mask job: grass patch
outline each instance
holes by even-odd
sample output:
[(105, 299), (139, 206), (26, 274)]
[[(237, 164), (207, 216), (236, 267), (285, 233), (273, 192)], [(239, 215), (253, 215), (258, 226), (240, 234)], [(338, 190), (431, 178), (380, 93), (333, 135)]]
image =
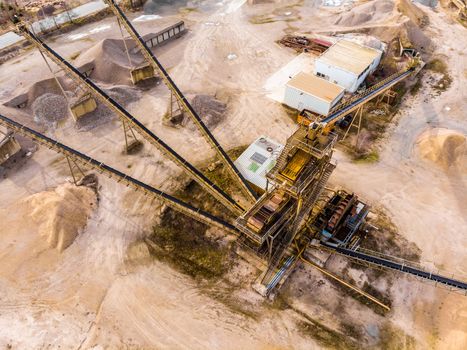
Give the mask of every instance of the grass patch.
[(422, 76), (423, 76), (420, 72), (418, 78), (416, 82), (410, 89), (410, 94), (413, 96), (417, 95), (421, 89), (422, 85)]
[(415, 339), (411, 336), (407, 334), (399, 328), (397, 328), (389, 323), (386, 323), (380, 330), (380, 334), (378, 346), (379, 349), (390, 350), (397, 350), (402, 349), (407, 350), (411, 350), (415, 349), (416, 344)]
[[(333, 285), (336, 289), (345, 294), (348, 295), (355, 300), (364, 305), (380, 316), (385, 316), (387, 312), (386, 310), (357, 292), (350, 289), (329, 276), (324, 276), (327, 281)], [(374, 293), (373, 291), (362, 289), (382, 302), (386, 305), (391, 306), (391, 301), (388, 296), (384, 295), (384, 299), (379, 297), (382, 293), (378, 291)], [(352, 285), (356, 286), (358, 284), (351, 277), (344, 273), (346, 282)], [(369, 268), (359, 265), (359, 269), (366, 271), (371, 270)], [(342, 304), (342, 312), (346, 311), (345, 310), (345, 305)], [(352, 336), (352, 335), (346, 333), (347, 335)], [(354, 337), (355, 339), (359, 338)], [(341, 306), (341, 302), (339, 305)]]
[(222, 285), (223, 288), (219, 288), (203, 287), (201, 291), (210, 297), (226, 306), (229, 310), (236, 314), (240, 314), (256, 321), (258, 321), (261, 315), (248, 303), (243, 300), (239, 300), (234, 297), (232, 292), (235, 287), (227, 285)]
[[(228, 171), (223, 162), (221, 162), (219, 156), (217, 154), (215, 159), (209, 162), (209, 165), (202, 167), (201, 169), (212, 182), (213, 182), (230, 194), (240, 191), (236, 183), (232, 178), (229, 171)], [(240, 146), (227, 151), (228, 156), (234, 161), (244, 152), (247, 146)]]
[(413, 262), (420, 262), (421, 251), (414, 243), (409, 241), (399, 234), (397, 228), (387, 214), (382, 211), (375, 208), (373, 211), (376, 215), (376, 220), (370, 223), (378, 228), (378, 230), (371, 230), (362, 242), (361, 247), (367, 249), (398, 257)]
[(440, 93), (447, 90), (452, 84), (453, 80), (448, 71), (448, 67), (445, 61), (444, 61), (439, 58), (435, 58), (426, 64), (426, 69), (438, 74), (442, 76), (433, 82), (432, 87), (435, 90)]
[[(302, 335), (310, 338), (316, 341), (323, 346), (330, 349), (355, 350), (360, 348), (356, 342), (349, 338), (350, 335), (344, 334), (330, 328), (318, 321), (312, 318), (307, 314), (291, 305), (288, 301), (286, 296), (282, 292), (275, 296), (273, 302), (269, 306), (273, 309), (278, 311), (291, 310), (301, 317), (296, 323), (297, 328)], [(346, 332), (352, 332), (356, 337), (359, 332), (355, 329), (350, 330), (350, 327), (343, 331)]]
[(359, 155), (354, 158), (354, 162), (357, 163), (375, 163), (379, 161), (379, 153), (375, 150), (371, 150), (370, 152)]
[(162, 249), (158, 251), (151, 249), (151, 253), (161, 260), (167, 262), (179, 271), (196, 279), (217, 279), (221, 277), (228, 271), (230, 261), (232, 256), (230, 248), (219, 243), (205, 236), (207, 226), (183, 215), (176, 212), (171, 209), (168, 209), (163, 213), (160, 225), (153, 227), (153, 234), (148, 238)]
[(361, 327), (359, 327), (353, 323), (347, 322), (342, 322), (341, 325), (341, 329), (343, 333), (352, 338), (356, 340), (359, 340), (361, 337), (362, 339), (363, 334), (360, 328)]
[(301, 334), (309, 337), (316, 341), (321, 345), (327, 348), (333, 349), (346, 350), (353, 350), (360, 349), (358, 345), (339, 332), (333, 330), (316, 320), (306, 317), (306, 321), (301, 320), (297, 322), (297, 326)]

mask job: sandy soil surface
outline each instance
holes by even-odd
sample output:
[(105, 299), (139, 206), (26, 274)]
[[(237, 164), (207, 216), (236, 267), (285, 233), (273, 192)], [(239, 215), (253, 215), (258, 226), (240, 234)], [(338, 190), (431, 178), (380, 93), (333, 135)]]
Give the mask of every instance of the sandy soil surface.
[[(465, 298), (402, 276), (391, 276), (392, 312), (383, 318), (334, 287), (312, 268), (304, 267), (294, 272), (284, 293), (292, 291), (298, 295), (291, 308), (281, 310), (264, 304), (250, 289), (251, 277), (240, 277), (239, 293), (248, 296), (248, 305), (261, 316), (252, 318), (236, 311), (204, 292), (191, 278), (150, 257), (144, 250), (135, 258), (127, 248), (149, 233), (160, 212), (160, 206), (107, 179), (99, 178), (99, 201), (84, 229), (70, 246), (61, 253), (49, 247), (21, 202), (33, 195), (52, 190), (70, 180), (65, 160), (48, 150), (38, 149), (31, 158), (0, 181), (1, 204), (0, 213), (0, 346), (18, 348), (117, 348), (206, 349), (309, 349), (328, 347), (315, 333), (311, 336), (298, 326), (305, 316), (340, 332), (343, 320), (359, 325), (369, 346), (377, 348), (458, 349), (467, 345), (467, 302)], [(465, 108), (465, 50), (458, 44), (466, 30), (439, 11), (422, 8), (431, 24), (425, 30), (437, 53), (447, 53), (453, 85), (438, 97), (429, 87), (404, 103), (395, 124), (380, 146), (380, 162), (373, 164), (356, 164), (341, 152), (337, 153), (339, 164), (330, 181), (357, 193), (388, 212), (403, 236), (421, 248), (423, 261), (450, 272), (467, 275), (466, 238), (466, 173), (455, 167), (448, 171), (421, 157), (416, 145), (421, 135), (431, 128), (449, 129), (464, 135), (467, 131), (462, 112)], [(339, 30), (335, 13), (346, 13), (344, 8), (321, 8), (313, 1), (297, 2), (288, 1), (248, 6), (243, 1), (231, 0), (204, 11), (185, 11), (183, 17), (191, 31), (184, 37), (155, 51), (181, 89), (191, 97), (199, 94), (212, 95), (227, 104), (227, 118), (212, 130), (225, 149), (245, 145), (264, 134), (283, 142), (296, 126), (278, 103), (269, 98), (265, 85), (269, 78), (295, 58), (295, 53), (274, 43), (286, 33)], [(28, 113), (1, 106), (0, 112), (36, 128), (143, 181), (170, 191), (178, 186), (172, 179), (181, 173), (147, 143), (139, 155), (123, 154), (122, 132), (116, 119), (87, 130), (77, 131), (70, 116), (55, 127), (38, 126)], [(213, 154), (198, 133), (190, 128), (172, 128), (162, 125), (169, 94), (162, 85), (142, 92), (140, 101), (128, 105), (129, 111), (189, 160), (198, 164)], [(0, 99), (2, 103), (23, 92), (33, 83), (50, 76), (38, 53), (32, 50), (2, 65), (0, 72)], [(67, 58), (83, 52), (106, 38), (119, 39), (115, 18), (107, 18), (50, 40), (50, 44)], [(137, 24), (144, 34), (179, 16), (174, 16)], [(368, 19), (372, 26), (385, 26), (395, 20), (391, 9), (386, 16)], [(380, 344), (389, 325), (404, 342)], [(314, 323), (320, 335), (325, 332)]]

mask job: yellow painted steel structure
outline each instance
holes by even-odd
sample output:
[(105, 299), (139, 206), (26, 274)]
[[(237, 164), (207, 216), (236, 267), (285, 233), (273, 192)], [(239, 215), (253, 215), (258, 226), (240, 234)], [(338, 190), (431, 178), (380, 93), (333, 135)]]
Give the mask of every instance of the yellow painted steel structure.
[(295, 181), (305, 166), (307, 165), (311, 158), (311, 154), (307, 153), (300, 149), (298, 149), (289, 161), (285, 167), (280, 173), (281, 174), (292, 181)]
[(96, 101), (92, 96), (91, 94), (86, 94), (75, 103), (69, 107), (75, 120), (76, 121), (77, 121), (81, 118), (87, 114), (92, 112), (96, 110), (97, 106), (97, 102)]
[(154, 77), (154, 69), (152, 65), (148, 64), (132, 69), (130, 72), (132, 81), (135, 85), (142, 81), (149, 79)]
[(11, 132), (4, 134), (0, 133), (0, 136), (4, 136), (4, 137), (0, 142), (0, 164), (2, 164), (8, 160), (11, 157), (21, 150), (21, 147)]

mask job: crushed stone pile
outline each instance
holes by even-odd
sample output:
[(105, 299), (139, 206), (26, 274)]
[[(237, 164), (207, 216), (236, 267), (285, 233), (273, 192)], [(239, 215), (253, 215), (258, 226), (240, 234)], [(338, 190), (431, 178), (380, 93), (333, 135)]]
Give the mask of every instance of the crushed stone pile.
[(431, 162), (445, 170), (459, 169), (462, 173), (467, 174), (467, 137), (462, 133), (447, 129), (431, 129), (420, 135), (416, 144), (419, 154), (421, 158)]
[[(96, 110), (83, 117), (76, 122), (76, 127), (81, 131), (89, 131), (114, 119), (117, 116), (105, 105), (98, 101)], [(110, 97), (124, 107), (133, 102), (138, 101), (141, 97), (141, 92), (137, 89), (123, 85), (119, 85), (107, 89), (103, 89)]]
[[(227, 105), (224, 103), (216, 99), (215, 97), (207, 95), (196, 95), (191, 102), (192, 106), (201, 118), (208, 128), (214, 128), (218, 125), (224, 120), (226, 115)], [(194, 130), (196, 127), (190, 119), (187, 125), (189, 128)]]
[[(27, 93), (28, 99), (28, 106), (32, 106), (36, 99), (43, 95), (48, 93), (57, 95), (61, 95), (61, 90), (59, 86), (54, 78), (50, 78), (48, 79), (42, 80), (35, 83), (30, 86)], [(61, 85), (62, 83), (61, 79), (60, 81)]]
[(349, 11), (339, 16), (334, 23), (334, 24), (342, 26), (351, 27), (361, 26), (370, 22), (377, 22), (387, 20), (392, 14), (394, 12), (395, 6), (394, 2), (390, 0), (376, 0), (374, 1), (368, 2), (358, 6), (356, 6)]
[(59, 95), (51, 93), (45, 93), (37, 98), (32, 105), (32, 109), (35, 121), (40, 124), (47, 124), (59, 121), (67, 117), (68, 113), (68, 108), (67, 101), (63, 95)]
[(130, 87), (123, 85), (115, 86), (108, 89), (104, 89), (106, 93), (113, 99), (121, 105), (125, 106), (140, 99), (141, 97), (141, 93), (138, 89)]
[[(130, 49), (130, 57), (132, 63), (130, 65), (125, 49), (123, 40), (113, 39), (104, 39), (79, 56), (76, 62), (76, 65), (81, 67), (87, 65), (87, 66), (92, 65), (94, 69), (91, 74), (91, 78), (99, 80), (106, 83), (115, 84), (124, 84), (128, 85), (132, 84), (130, 77), (130, 69), (133, 67), (139, 66), (144, 60), (141, 54), (132, 54)], [(131, 41), (126, 41), (130, 48), (134, 46)]]
[(96, 194), (91, 188), (83, 186), (78, 187), (71, 184), (59, 185), (55, 190), (37, 193), (27, 198), (25, 202), (29, 207), (30, 216), (37, 223), (41, 236), (47, 240), (49, 247), (62, 251), (71, 245), (79, 233), (85, 229), (88, 219), (97, 205), (97, 198)]

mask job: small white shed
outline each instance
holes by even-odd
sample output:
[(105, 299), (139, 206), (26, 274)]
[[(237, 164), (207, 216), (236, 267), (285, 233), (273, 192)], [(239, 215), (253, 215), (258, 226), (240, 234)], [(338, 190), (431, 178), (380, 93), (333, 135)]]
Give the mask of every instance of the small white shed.
[(317, 76), (344, 87), (348, 92), (355, 92), (368, 75), (376, 69), (381, 59), (382, 51), (375, 49), (347, 40), (340, 40), (323, 53), (322, 55), (315, 60), (315, 67), (314, 71)]
[(265, 136), (261, 136), (244, 151), (237, 160), (235, 160), (234, 164), (246, 180), (252, 184), (254, 188), (265, 191), (267, 186), (266, 174), (274, 167), (277, 158), (281, 153), (284, 146), (281, 144)]
[(285, 90), (284, 103), (287, 105), (300, 111), (306, 109), (322, 115), (327, 115), (332, 107), (344, 96), (345, 89), (342, 87), (308, 73), (302, 72), (293, 77), (287, 84)]

